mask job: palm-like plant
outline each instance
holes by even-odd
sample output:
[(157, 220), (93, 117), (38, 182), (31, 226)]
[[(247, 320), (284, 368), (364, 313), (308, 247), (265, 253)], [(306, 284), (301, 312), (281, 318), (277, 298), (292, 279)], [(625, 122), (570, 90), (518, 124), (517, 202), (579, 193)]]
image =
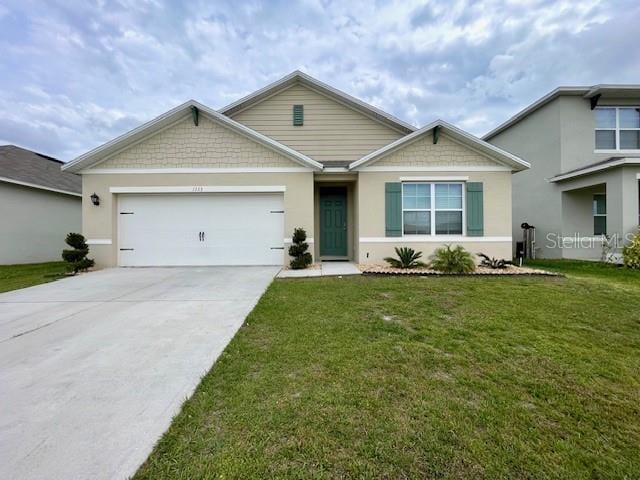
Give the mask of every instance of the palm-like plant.
[(487, 255), (482, 253), (478, 253), (478, 256), (482, 258), (481, 266), (487, 267), (493, 269), (504, 269), (508, 267), (506, 266), (513, 265), (511, 261), (504, 259), (498, 259), (494, 257), (490, 257)]
[(395, 251), (398, 257), (399, 258), (387, 257), (383, 259), (394, 268), (416, 268), (425, 266), (425, 263), (419, 260), (422, 256), (422, 252), (415, 252), (412, 248), (404, 247), (395, 247)]
[(476, 267), (471, 254), (459, 245), (453, 248), (449, 245), (445, 245), (444, 247), (437, 249), (431, 257), (430, 267), (435, 270), (445, 273), (469, 273), (474, 271)]

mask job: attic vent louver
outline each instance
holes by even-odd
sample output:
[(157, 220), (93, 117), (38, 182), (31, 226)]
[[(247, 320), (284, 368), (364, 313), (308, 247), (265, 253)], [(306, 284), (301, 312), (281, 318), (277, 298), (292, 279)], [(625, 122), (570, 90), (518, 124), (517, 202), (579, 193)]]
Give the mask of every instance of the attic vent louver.
[(293, 126), (303, 126), (304, 122), (304, 106), (302, 105), (293, 105)]

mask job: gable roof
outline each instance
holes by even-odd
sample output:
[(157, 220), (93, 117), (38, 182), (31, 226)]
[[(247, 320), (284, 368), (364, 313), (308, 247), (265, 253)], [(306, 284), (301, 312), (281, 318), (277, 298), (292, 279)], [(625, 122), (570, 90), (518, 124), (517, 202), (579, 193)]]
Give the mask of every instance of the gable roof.
[(520, 171), (530, 168), (530, 164), (518, 157), (478, 138), (442, 120), (436, 120), (428, 125), (408, 135), (365, 156), (349, 165), (350, 170), (356, 169), (373, 162), (404, 147), (417, 140), (429, 133), (437, 127), (452, 138), (491, 157), (492, 158), (515, 171)]
[(175, 123), (191, 116), (193, 108), (213, 121), (227, 127), (233, 131), (287, 157), (303, 166), (318, 170), (322, 170), (322, 164), (301, 153), (266, 136), (194, 100), (189, 100), (148, 122), (80, 156), (64, 165), (62, 169), (72, 172), (78, 172), (102, 161), (114, 154)]
[(81, 196), (81, 177), (75, 174), (62, 171), (63, 162), (54, 158), (12, 145), (0, 146), (0, 181), (76, 196)]
[(302, 84), (376, 120), (402, 133), (407, 134), (415, 131), (416, 127), (407, 123), (388, 113), (318, 80), (303, 72), (297, 70), (282, 78), (218, 110), (222, 114), (230, 116), (244, 109), (269, 97), (278, 92), (296, 84)]
[(599, 98), (601, 95), (619, 97), (640, 97), (640, 84), (630, 85), (600, 84), (592, 86), (561, 86), (553, 90), (523, 109), (507, 120), (483, 136), (482, 140), (488, 140), (514, 125), (529, 115), (561, 96), (581, 96), (586, 99)]

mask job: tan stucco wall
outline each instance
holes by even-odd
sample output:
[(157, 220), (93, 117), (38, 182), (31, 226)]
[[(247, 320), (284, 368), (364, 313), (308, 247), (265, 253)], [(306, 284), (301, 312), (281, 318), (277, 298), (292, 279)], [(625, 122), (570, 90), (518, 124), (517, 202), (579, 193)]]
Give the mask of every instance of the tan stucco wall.
[[(403, 134), (307, 87), (300, 85), (295, 85), (233, 115), (233, 119), (319, 161), (354, 161), (371, 152), (400, 138)], [(304, 104), (304, 126), (292, 126), (292, 109), (295, 104)]]
[[(444, 243), (407, 242), (403, 242), (401, 238), (391, 243), (360, 243), (359, 263), (364, 264), (386, 265), (384, 257), (397, 257), (394, 247), (408, 247), (421, 252), (423, 261), (427, 264), (430, 256), (434, 253), (436, 249), (442, 247)], [(447, 242), (448, 244), (461, 245), (474, 256), (474, 261), (479, 264), (478, 253), (483, 253), (492, 257), (503, 259), (512, 259), (512, 249), (511, 242), (487, 242), (457, 241), (455, 242)]]
[(193, 120), (189, 117), (116, 155), (95, 166), (95, 168), (168, 168), (179, 167), (183, 168), (272, 167), (301, 167), (288, 158), (201, 115), (198, 126), (194, 125)]
[(54, 261), (61, 261), (62, 248), (68, 248), (64, 241), (67, 233), (81, 231), (81, 197), (67, 195), (8, 183), (0, 182), (0, 264), (15, 264)]
[[(310, 238), (314, 238), (313, 211), (313, 172), (302, 172), (301, 173), (201, 174), (87, 174), (83, 175), (83, 191), (86, 198), (94, 192), (100, 196), (100, 206), (94, 206), (89, 202), (83, 203), (83, 233), (89, 239), (112, 239), (112, 245), (91, 245), (91, 250), (99, 269), (117, 264), (117, 195), (109, 192), (110, 187), (159, 186), (258, 186), (281, 185), (287, 187), (284, 196), (285, 222), (284, 238), (289, 238), (295, 226), (305, 228)], [(283, 263), (287, 260), (285, 251)]]
[[(360, 172), (357, 192), (359, 204), (364, 206), (360, 209), (357, 229), (359, 238), (385, 238), (385, 182), (400, 182), (401, 177), (419, 177), (440, 178), (444, 181), (453, 177), (466, 176), (470, 182), (482, 182), (484, 191), (484, 237), (511, 237), (511, 172), (419, 172), (366, 172)], [(360, 240), (358, 257), (361, 263), (382, 263), (385, 256), (393, 256), (393, 246), (409, 246), (426, 254), (438, 247), (443, 243), (421, 242), (403, 243), (403, 238), (398, 238), (388, 243), (365, 243)], [(490, 243), (479, 240), (465, 240), (453, 242), (463, 244), (471, 253), (484, 252), (493, 253), (502, 258), (512, 258), (512, 241)]]
[(444, 135), (439, 136), (437, 144), (433, 144), (433, 138), (431, 134), (428, 134), (423, 137), (397, 151), (390, 154), (375, 162), (375, 167), (390, 166), (427, 166), (431, 165), (446, 166), (496, 166), (496, 162)]
[(464, 176), (469, 178), (469, 182), (483, 182), (484, 196), (484, 236), (511, 236), (511, 172), (430, 172), (426, 174), (422, 172), (360, 172), (358, 194), (360, 203), (367, 206), (360, 211), (359, 232), (360, 237), (385, 237), (385, 182), (400, 182), (401, 177), (418, 177), (441, 178), (445, 182), (447, 178)]

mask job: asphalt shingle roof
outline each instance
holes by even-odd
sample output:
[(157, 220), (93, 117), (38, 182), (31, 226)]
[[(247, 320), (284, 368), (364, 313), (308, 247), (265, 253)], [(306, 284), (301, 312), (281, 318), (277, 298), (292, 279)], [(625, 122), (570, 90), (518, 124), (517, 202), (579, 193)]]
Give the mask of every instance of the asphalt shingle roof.
[(65, 163), (54, 158), (12, 145), (0, 146), (0, 177), (54, 189), (77, 193), (81, 193), (81, 177), (76, 174), (62, 171), (61, 166)]

